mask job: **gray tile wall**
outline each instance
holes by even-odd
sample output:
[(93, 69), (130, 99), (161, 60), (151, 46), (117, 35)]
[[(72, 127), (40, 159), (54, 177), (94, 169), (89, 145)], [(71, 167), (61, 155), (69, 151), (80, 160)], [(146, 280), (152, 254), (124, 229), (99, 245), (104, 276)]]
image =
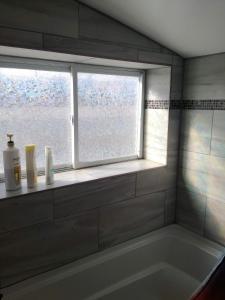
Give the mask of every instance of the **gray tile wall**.
[(72, 0), (63, 1), (41, 0), (32, 3), (28, 0), (19, 1), (15, 0), (10, 1), (4, 0), (0, 2), (0, 45), (28, 48), (42, 50), (76, 54), (80, 55), (132, 61), (136, 61), (178, 66), (182, 64), (182, 58), (175, 53), (150, 39), (124, 25), (109, 17), (76, 1)]
[(115, 176), (105, 179), (100, 179), (93, 181), (36, 193), (25, 196), (20, 196), (0, 201), (0, 280), (1, 286), (6, 286), (39, 273), (49, 270), (106, 248), (174, 222), (174, 216), (175, 212), (174, 201), (175, 180), (170, 180), (171, 173), (167, 167), (159, 167), (155, 169), (151, 169), (121, 176)]
[[(166, 155), (167, 151), (168, 138), (168, 126), (169, 110), (168, 108), (156, 109), (146, 108), (145, 111), (144, 138), (144, 158), (155, 161), (161, 163), (166, 164), (167, 159)], [(145, 96), (147, 101), (154, 101), (153, 103), (158, 100), (168, 101), (170, 97), (171, 67), (166, 67), (164, 68), (148, 70), (146, 73)]]
[[(178, 183), (179, 187), (177, 203), (177, 210), (176, 218), (177, 222), (190, 229), (222, 244), (225, 245), (225, 150), (225, 110), (206, 110), (202, 109), (194, 110), (188, 109), (182, 111), (181, 141), (180, 146), (180, 163)], [(188, 100), (209, 99), (225, 100), (225, 54), (214, 55), (186, 60), (185, 64), (184, 87), (184, 99)]]
[[(167, 134), (168, 143), (163, 142), (163, 148), (158, 153), (155, 146), (155, 157), (159, 158), (167, 153), (167, 166), (131, 175), (114, 177), (106, 180), (99, 180), (90, 184), (80, 184), (66, 189), (62, 188), (54, 191), (42, 192), (35, 195), (15, 198), (0, 201), (0, 286), (5, 286), (71, 261), (157, 228), (174, 222), (176, 189), (176, 158), (178, 144), (179, 110), (168, 110), (166, 118), (168, 127)], [(172, 73), (169, 95), (170, 99), (181, 100), (182, 84), (181, 78), (183, 60), (175, 53), (153, 41), (108, 17), (72, 0), (67, 1), (59, 0), (56, 6), (53, 0), (43, 0), (30, 4), (29, 0), (23, 1), (22, 7), (17, 0), (9, 1), (3, 0), (0, 4), (0, 45), (77, 54), (89, 56), (141, 62), (156, 63), (171, 66)], [(163, 88), (160, 82), (159, 89)], [(215, 140), (218, 139), (215, 132)]]

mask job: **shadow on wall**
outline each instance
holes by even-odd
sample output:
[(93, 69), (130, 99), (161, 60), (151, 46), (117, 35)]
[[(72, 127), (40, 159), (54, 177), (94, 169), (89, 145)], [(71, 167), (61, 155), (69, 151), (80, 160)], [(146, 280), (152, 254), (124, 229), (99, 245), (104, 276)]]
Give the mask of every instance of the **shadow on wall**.
[[(219, 243), (225, 246), (225, 202), (217, 197), (212, 197), (206, 196), (208, 191), (212, 188), (217, 188), (214, 184), (215, 176), (212, 182), (209, 177), (207, 181), (207, 174), (205, 173), (184, 170), (184, 174), (180, 174), (180, 181), (181, 183), (178, 189), (177, 195), (177, 199), (176, 222), (193, 231)], [(190, 187), (191, 177), (194, 184), (191, 188), (195, 191), (190, 191)], [(189, 177), (185, 175), (188, 173)], [(196, 183), (196, 179), (199, 181)]]
[(204, 231), (204, 224), (206, 205), (206, 197), (198, 193), (195, 193), (191, 192), (184, 188), (179, 187), (178, 189), (177, 202), (176, 219), (178, 223), (191, 230), (195, 232), (203, 235)]

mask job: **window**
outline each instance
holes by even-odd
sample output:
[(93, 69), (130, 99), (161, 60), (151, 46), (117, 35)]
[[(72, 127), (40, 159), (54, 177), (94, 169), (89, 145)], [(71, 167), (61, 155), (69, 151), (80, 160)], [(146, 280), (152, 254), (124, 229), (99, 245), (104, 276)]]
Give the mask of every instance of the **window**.
[[(142, 91), (143, 73), (133, 70), (129, 70), (71, 64), (52, 63), (48, 64), (42, 61), (36, 64), (33, 60), (28, 63), (24, 59), (24, 63), (13, 62), (6, 64), (0, 64), (0, 153), (6, 146), (6, 134), (11, 131), (14, 135), (14, 140), (21, 153), (22, 169), (25, 169), (24, 145), (31, 143), (37, 144), (37, 164), (39, 169), (44, 168), (44, 146), (49, 144), (53, 149), (55, 167), (73, 167), (77, 168), (139, 158), (142, 154), (142, 116), (143, 110)], [(1, 158), (0, 163), (0, 173), (4, 172)]]
[[(24, 145), (32, 143), (37, 144), (37, 164), (39, 168), (44, 168), (44, 149), (45, 145), (51, 146), (54, 151), (54, 162), (57, 166), (66, 165), (72, 166), (72, 132), (71, 123), (69, 117), (71, 113), (71, 76), (69, 72), (62, 72), (22, 69), (7, 68), (0, 68), (0, 153), (6, 148), (6, 134), (9, 132), (13, 133), (16, 146), (20, 149), (22, 169), (25, 169), (25, 164)], [(0, 165), (0, 174), (3, 170), (2, 162)]]
[(130, 72), (107, 70), (101, 68), (91, 67), (82, 67), (77, 69), (77, 98), (75, 111), (77, 111), (77, 131), (75, 137), (77, 141), (76, 148), (76, 165), (81, 166), (94, 165), (107, 162), (138, 158), (141, 154), (140, 144), (141, 116), (141, 90), (142, 80), (139, 73), (130, 71)]

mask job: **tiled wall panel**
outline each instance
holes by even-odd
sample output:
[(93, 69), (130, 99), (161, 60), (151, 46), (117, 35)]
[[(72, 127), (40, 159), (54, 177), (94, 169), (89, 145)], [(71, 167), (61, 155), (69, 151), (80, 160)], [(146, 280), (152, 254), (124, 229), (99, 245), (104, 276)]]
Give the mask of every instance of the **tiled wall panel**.
[[(163, 130), (161, 135), (157, 134), (151, 138), (150, 149), (155, 150), (154, 155), (157, 160), (163, 155), (166, 157), (168, 146), (172, 152), (167, 155), (168, 165), (162, 168), (139, 172), (132, 175), (114, 177), (86, 184), (56, 190), (52, 193), (38, 194), (10, 199), (0, 202), (0, 280), (1, 286), (7, 285), (77, 259), (99, 250), (106, 246), (123, 241), (173, 222), (174, 218), (174, 213), (176, 178), (176, 162), (175, 158), (177, 127), (178, 118), (174, 117), (171, 109), (164, 119), (164, 125), (169, 122), (169, 131)], [(0, 5), (0, 45), (59, 52), (95, 57), (131, 61), (152, 63), (172, 66), (174, 75), (171, 84), (173, 93), (180, 101), (181, 83), (179, 76), (182, 65), (182, 58), (166, 48), (111, 19), (72, 0), (66, 1), (41, 0), (34, 3), (27, 0), (21, 4), (18, 0), (9, 1), (3, 0)], [(156, 76), (154, 79), (161, 96), (170, 86)], [(165, 98), (168, 111), (170, 105), (169, 101), (172, 94), (168, 90), (168, 99)], [(156, 107), (155, 116), (160, 117)], [(144, 136), (150, 136), (149, 130)], [(168, 134), (169, 142), (165, 142)]]
[(60, 218), (78, 214), (82, 211), (95, 208), (117, 202), (132, 198), (135, 196), (135, 186), (136, 174), (131, 174), (133, 175), (118, 176), (92, 182), (84, 183), (76, 185), (69, 187), (61, 188), (54, 191), (55, 211), (55, 218)]
[(108, 43), (104, 42), (104, 43), (96, 41), (85, 40), (69, 38), (60, 36), (45, 34), (43, 41), (43, 46), (44, 50), (51, 51), (66, 53), (80, 55), (95, 57), (107, 58), (124, 60), (133, 61), (137, 61), (138, 50), (137, 49), (113, 43), (108, 42)]
[(68, 36), (76, 38), (78, 35), (78, 5), (75, 1), (71, 0), (64, 1), (62, 0), (52, 1), (54, 0), (40, 0), (36, 1), (22, 0), (24, 1), (12, 0), (9, 1), (5, 0), (0, 1), (0, 25), (7, 27), (16, 28), (25, 30), (29, 31), (42, 32)]
[(51, 191), (45, 191), (47, 192), (42, 192), (14, 198), (9, 198), (0, 201), (0, 233), (6, 232), (39, 223), (50, 221), (53, 219), (53, 197)]
[(164, 192), (160, 192), (139, 197), (116, 204), (109, 206), (100, 209), (100, 247), (108, 247), (134, 237), (164, 226), (164, 216), (165, 194)]
[(175, 222), (176, 204), (176, 191), (177, 193), (176, 186), (175, 188), (169, 189), (166, 191), (165, 206), (165, 224), (168, 225), (173, 224)]
[(86, 6), (81, 4), (79, 10), (79, 34), (82, 38), (99, 40), (113, 42), (119, 44), (127, 44), (139, 48), (146, 48), (153, 51), (160, 52), (161, 46), (155, 42), (136, 32), (128, 27), (123, 25), (115, 20), (92, 9)]
[(208, 197), (207, 202), (206, 214), (205, 227), (205, 233), (206, 237), (222, 244), (225, 245), (225, 200), (219, 200), (214, 198)]
[(186, 193), (178, 193), (176, 216), (177, 222), (213, 240), (225, 245), (224, 230), (225, 184), (225, 138), (224, 140), (225, 129), (225, 54), (214, 55), (186, 60), (184, 78), (184, 95), (185, 103), (182, 113), (182, 122), (181, 133), (179, 175), (178, 184)]
[(198, 193), (194, 193), (184, 189), (178, 189), (178, 197), (179, 201), (178, 201), (176, 210), (177, 212), (177, 222), (187, 228), (197, 233), (202, 234), (203, 234), (204, 230), (205, 208), (206, 210), (206, 196), (203, 195)]
[(42, 40), (42, 35), (41, 33), (25, 31), (25, 30), (14, 29), (10, 28), (0, 27), (0, 45), (15, 47), (29, 48), (32, 49), (38, 49), (42, 50), (43, 45)]
[[(166, 167), (162, 167), (125, 175), (111, 177), (55, 189), (51, 191), (41, 192), (24, 196), (20, 196), (0, 201), (0, 280), (2, 287), (46, 271), (88, 255), (102, 249), (143, 234), (161, 227), (174, 221), (175, 187), (175, 176), (168, 176), (172, 174)], [(171, 178), (173, 178), (173, 187), (171, 188)]]
[(16, 230), (0, 235), (0, 278), (1, 286), (5, 286), (12, 283), (56, 267), (97, 251), (98, 249), (97, 224), (97, 212), (93, 211), (72, 219), (63, 220), (59, 222), (54, 222), (43, 223), (25, 228), (21, 230)]
[(183, 110), (182, 115), (181, 139), (181, 148), (188, 151), (201, 153), (208, 154), (210, 153), (211, 141), (211, 135), (213, 116), (213, 111), (189, 110)]

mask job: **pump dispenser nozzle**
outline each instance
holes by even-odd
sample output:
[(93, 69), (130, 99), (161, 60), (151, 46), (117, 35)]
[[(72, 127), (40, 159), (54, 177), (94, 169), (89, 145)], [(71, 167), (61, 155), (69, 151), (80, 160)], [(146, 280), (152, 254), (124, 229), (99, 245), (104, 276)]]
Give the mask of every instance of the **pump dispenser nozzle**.
[(9, 137), (8, 146), (14, 146), (14, 141), (12, 141), (13, 134), (7, 134), (8, 139)]
[(6, 134), (9, 139), (8, 144), (7, 142), (8, 147), (3, 152), (4, 172), (5, 176), (5, 180), (6, 190), (16, 190), (20, 188), (21, 186), (21, 171), (20, 160), (19, 151), (14, 145), (14, 141), (12, 141), (13, 134)]

